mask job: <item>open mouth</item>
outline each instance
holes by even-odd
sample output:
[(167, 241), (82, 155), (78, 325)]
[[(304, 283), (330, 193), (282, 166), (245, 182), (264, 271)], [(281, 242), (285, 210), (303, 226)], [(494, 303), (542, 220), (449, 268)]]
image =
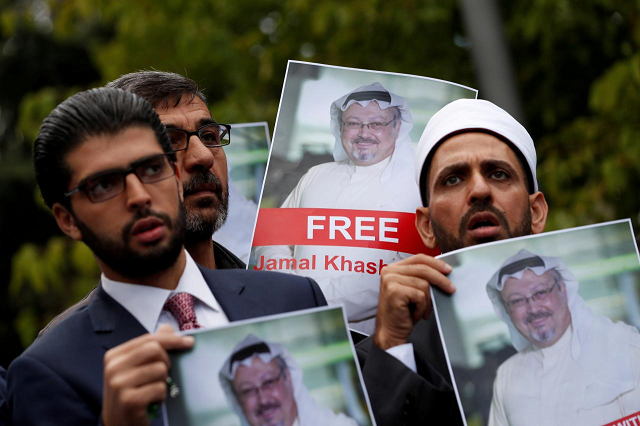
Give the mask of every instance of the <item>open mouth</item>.
[(468, 230), (474, 230), (482, 228), (499, 226), (499, 222), (495, 216), (491, 213), (482, 212), (473, 216), (469, 223)]
[(492, 213), (484, 211), (473, 215), (468, 223), (467, 230), (472, 237), (479, 240), (488, 239), (495, 239), (501, 230), (501, 224), (497, 217)]
[(132, 234), (135, 235), (143, 233), (163, 225), (163, 221), (158, 218), (154, 217), (146, 217), (148, 218), (141, 219), (136, 222), (131, 231)]
[(138, 240), (143, 243), (151, 243), (161, 238), (164, 234), (164, 223), (161, 219), (152, 216), (138, 220), (131, 229), (131, 234)]

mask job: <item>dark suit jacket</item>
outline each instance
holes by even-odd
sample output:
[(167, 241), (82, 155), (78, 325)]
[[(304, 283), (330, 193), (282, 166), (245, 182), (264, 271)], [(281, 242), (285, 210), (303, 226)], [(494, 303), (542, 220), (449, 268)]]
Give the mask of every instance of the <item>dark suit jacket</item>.
[(417, 368), (417, 375), (394, 357), (373, 344), (372, 338), (367, 338), (356, 346), (358, 357), (377, 426), (432, 425), (463, 425), (451, 382), (435, 319), (433, 314), (428, 321), (422, 320), (418, 322), (408, 340), (413, 344)]
[[(217, 269), (246, 269), (246, 264), (225, 247), (213, 240), (213, 251)], [(52, 319), (38, 334), (37, 339), (78, 310), (83, 307), (88, 305), (97, 292), (98, 286), (88, 293), (85, 297)]]
[[(147, 332), (136, 319), (99, 286), (91, 302), (48, 331), (10, 365), (8, 373), (9, 401), (14, 423), (18, 425), (95, 425), (100, 423), (103, 385), (103, 357), (107, 350)], [(209, 270), (201, 268), (205, 280), (230, 321), (234, 321), (326, 305), (326, 301), (318, 286), (313, 280), (280, 273), (237, 270)], [(163, 420), (159, 417), (152, 424), (161, 426)]]

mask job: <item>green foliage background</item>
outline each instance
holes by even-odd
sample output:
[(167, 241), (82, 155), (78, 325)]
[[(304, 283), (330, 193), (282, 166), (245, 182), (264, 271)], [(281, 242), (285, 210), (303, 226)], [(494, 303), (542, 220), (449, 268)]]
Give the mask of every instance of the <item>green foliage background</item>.
[[(56, 104), (79, 90), (99, 86), (127, 72), (143, 69), (159, 69), (186, 74), (205, 88), (214, 117), (224, 122), (267, 121), (273, 129), (288, 59), (430, 76), (478, 87), (471, 54), (472, 42), (464, 33), (458, 2), (451, 0), (358, 1), (354, 0), (219, 1), (137, 0), (0, 0), (0, 289), (0, 365), (5, 366), (34, 339), (36, 333), (51, 317), (80, 298), (97, 283), (98, 270), (88, 248), (62, 237), (35, 189), (30, 153), (40, 122)], [(640, 209), (640, 33), (638, 0), (529, 0), (499, 1), (506, 36), (526, 114), (526, 124), (538, 146), (539, 181), (551, 207), (547, 231), (630, 216), (637, 228)]]

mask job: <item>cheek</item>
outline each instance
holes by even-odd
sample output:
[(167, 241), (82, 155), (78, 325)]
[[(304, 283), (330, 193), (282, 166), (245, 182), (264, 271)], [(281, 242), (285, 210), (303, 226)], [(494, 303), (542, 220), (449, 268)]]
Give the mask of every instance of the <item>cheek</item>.
[(527, 312), (528, 311), (524, 310), (523, 311), (519, 311), (513, 312), (510, 313), (509, 316), (512, 322), (520, 332), (526, 335), (526, 327), (525, 322), (524, 322), (527, 316)]
[(253, 416), (253, 412), (254, 412), (257, 406), (257, 399), (246, 401), (245, 401), (241, 403), (242, 408), (245, 413), (249, 416)]

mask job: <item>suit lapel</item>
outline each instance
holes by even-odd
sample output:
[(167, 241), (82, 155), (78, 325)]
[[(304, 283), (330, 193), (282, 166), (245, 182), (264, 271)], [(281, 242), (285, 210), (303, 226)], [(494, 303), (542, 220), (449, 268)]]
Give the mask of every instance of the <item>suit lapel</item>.
[(235, 321), (267, 315), (271, 313), (265, 309), (265, 304), (257, 297), (252, 294), (251, 287), (246, 285), (241, 281), (235, 278), (233, 274), (228, 271), (222, 270), (210, 270), (199, 267), (204, 278), (211, 290), (214, 296), (222, 308), (229, 321)]
[(89, 313), (96, 336), (101, 342), (103, 346), (107, 350), (138, 336), (147, 333), (146, 329), (121, 305), (105, 292), (100, 284), (95, 296), (87, 308)]

